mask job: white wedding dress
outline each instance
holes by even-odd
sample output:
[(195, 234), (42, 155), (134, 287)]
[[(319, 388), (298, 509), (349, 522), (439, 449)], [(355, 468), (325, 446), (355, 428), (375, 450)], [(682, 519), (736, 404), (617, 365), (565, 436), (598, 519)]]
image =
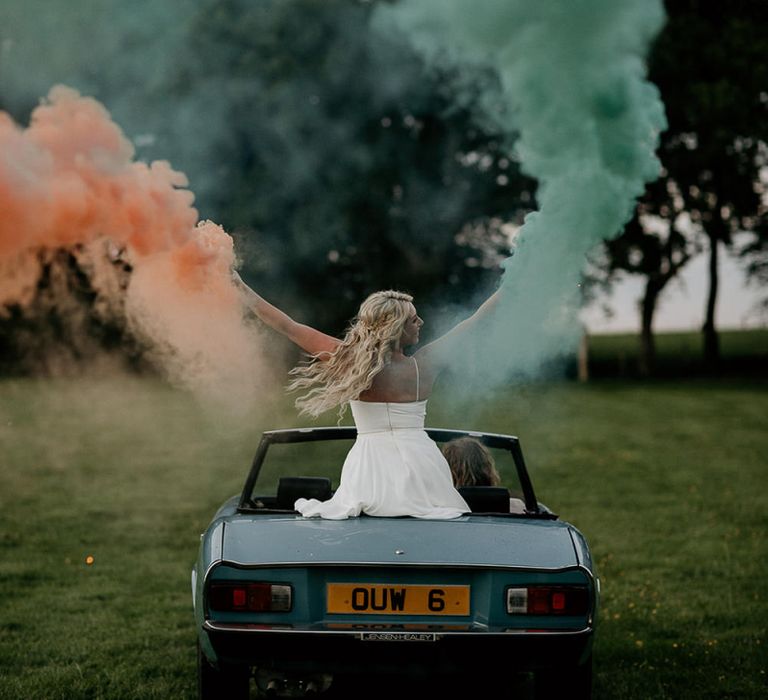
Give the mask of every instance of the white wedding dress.
[[(452, 519), (470, 511), (469, 507), (453, 485), (449, 466), (435, 442), (430, 439), (424, 430), (427, 401), (397, 402), (369, 402), (354, 400), (350, 404), (358, 435), (344, 462), (339, 486), (332, 498), (324, 502), (313, 499), (297, 499), (294, 508), (304, 516), (331, 519), (344, 519), (362, 514), (385, 517), (406, 516), (428, 519)], [(417, 367), (417, 393), (418, 397), (418, 371)]]

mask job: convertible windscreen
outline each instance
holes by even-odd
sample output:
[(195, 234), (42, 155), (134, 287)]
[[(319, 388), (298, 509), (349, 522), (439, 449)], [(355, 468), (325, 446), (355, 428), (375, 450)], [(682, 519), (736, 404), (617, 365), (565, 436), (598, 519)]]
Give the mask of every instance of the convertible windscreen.
[[(238, 506), (239, 512), (294, 512), (293, 504), (297, 498), (315, 498), (322, 501), (330, 499), (337, 487), (344, 459), (354, 441), (356, 433), (354, 428), (340, 427), (272, 431), (265, 433), (256, 454)], [(460, 485), (459, 490), (473, 513), (504, 514), (515, 516), (552, 517), (536, 501), (517, 438), (509, 436), (435, 429), (427, 429), (430, 436), (441, 447), (458, 438), (469, 437), (483, 444), (491, 455), (502, 482), (498, 485)]]

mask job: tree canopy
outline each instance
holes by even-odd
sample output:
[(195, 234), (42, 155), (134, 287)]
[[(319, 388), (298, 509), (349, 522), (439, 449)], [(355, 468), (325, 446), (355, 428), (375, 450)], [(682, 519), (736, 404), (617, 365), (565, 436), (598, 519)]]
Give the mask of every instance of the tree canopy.
[[(466, 303), (473, 290), (486, 286), (495, 275), (492, 251), (509, 245), (498, 227), (530, 206), (533, 186), (501, 148), (501, 135), (488, 130), (482, 114), (471, 99), (457, 100), (458, 91), (466, 92), (466, 76), (428, 70), (403, 38), (378, 34), (369, 26), (371, 8), (348, 0), (272, 2), (227, 1), (204, 4), (190, 31), (198, 38), (173, 87), (182, 93), (202, 78), (226, 97), (228, 132), (222, 133), (210, 166), (222, 175), (212, 194), (214, 214), (237, 235), (246, 275), (266, 293), (279, 294), (283, 303), (305, 308), (314, 322), (337, 329), (353, 314), (362, 297), (378, 288), (401, 287), (422, 298)], [(496, 89), (494, 73), (478, 69), (473, 76), (475, 93)]]

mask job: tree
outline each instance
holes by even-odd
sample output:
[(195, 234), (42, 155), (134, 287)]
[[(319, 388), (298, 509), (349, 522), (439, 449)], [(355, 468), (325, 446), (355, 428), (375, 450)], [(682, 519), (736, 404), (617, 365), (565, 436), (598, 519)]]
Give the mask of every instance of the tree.
[(639, 205), (636, 214), (619, 237), (605, 243), (608, 277), (622, 271), (642, 275), (646, 280), (643, 296), (640, 301), (641, 321), (639, 371), (641, 375), (647, 377), (653, 374), (655, 363), (655, 341), (653, 331), (653, 321), (659, 298), (663, 290), (692, 256), (692, 244), (684, 227), (684, 218), (680, 209), (681, 200), (674, 190), (674, 183), (665, 176), (648, 188), (659, 191), (652, 199), (657, 204), (666, 198), (666, 203), (658, 207), (661, 217), (644, 202)]
[(768, 6), (758, 0), (722, 4), (693, 0), (667, 0), (668, 23), (656, 42), (649, 59), (649, 77), (660, 89), (667, 113), (669, 127), (662, 137), (659, 151), (664, 170), (658, 182), (648, 187), (633, 221), (622, 236), (607, 245), (608, 267), (611, 273), (622, 270), (648, 277), (642, 304), (641, 340), (644, 371), (651, 372), (653, 360), (652, 318), (661, 290), (701, 247), (700, 237), (708, 248), (710, 285), (706, 301), (703, 331), (703, 350), (707, 365), (715, 370), (719, 360), (719, 342), (714, 320), (718, 289), (718, 258), (721, 245), (732, 246), (734, 233), (753, 229), (763, 207), (758, 189), (760, 162), (760, 144), (766, 140), (767, 119), (765, 90), (768, 78)]
[(754, 186), (759, 180), (758, 145), (768, 137), (768, 113), (765, 96), (768, 77), (768, 6), (758, 0), (745, 0), (728, 4), (704, 2), (700, 0), (668, 0), (670, 22), (653, 53), (651, 75), (664, 95), (670, 128), (663, 140), (662, 159), (665, 167), (676, 184), (692, 222), (702, 229), (708, 247), (710, 281), (703, 332), (705, 362), (714, 370), (720, 359), (718, 336), (715, 325), (715, 311), (718, 289), (718, 258), (721, 245), (731, 246), (735, 232), (747, 230), (753, 225), (761, 207), (761, 197)]
[[(746, 241), (740, 248), (739, 253), (741, 258), (746, 264), (746, 271), (748, 280), (757, 285), (768, 287), (768, 176), (764, 176), (755, 186), (756, 191), (761, 198), (762, 203), (759, 208), (753, 224), (749, 227), (749, 234)], [(758, 162), (760, 172), (764, 174), (768, 173), (768, 143), (759, 143)], [(768, 316), (768, 295), (759, 302), (763, 312)], [(763, 93), (764, 101), (768, 103), (768, 92)]]

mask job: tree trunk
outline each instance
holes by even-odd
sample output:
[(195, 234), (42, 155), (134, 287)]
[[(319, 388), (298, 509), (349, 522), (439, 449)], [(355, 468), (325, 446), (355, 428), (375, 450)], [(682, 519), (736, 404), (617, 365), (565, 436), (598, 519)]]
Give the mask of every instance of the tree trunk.
[(665, 283), (658, 278), (650, 275), (646, 283), (645, 292), (641, 302), (641, 321), (640, 354), (638, 365), (640, 375), (647, 378), (654, 374), (656, 355), (655, 348), (655, 342), (652, 324), (658, 298)]
[(583, 383), (589, 381), (589, 338), (586, 329), (584, 329), (580, 341), (578, 351), (578, 381)]
[(710, 244), (709, 271), (709, 286), (704, 324), (702, 329), (703, 335), (703, 353), (705, 366), (709, 371), (714, 372), (720, 367), (720, 355), (719, 338), (715, 324), (715, 311), (719, 281), (718, 270), (719, 237), (716, 230), (709, 229), (707, 233)]

